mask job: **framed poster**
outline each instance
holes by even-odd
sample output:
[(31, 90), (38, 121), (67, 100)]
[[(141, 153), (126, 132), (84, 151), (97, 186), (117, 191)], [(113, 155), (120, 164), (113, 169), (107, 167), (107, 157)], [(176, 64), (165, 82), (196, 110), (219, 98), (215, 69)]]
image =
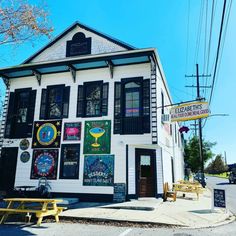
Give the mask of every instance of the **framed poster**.
[(34, 130), (33, 135), (32, 148), (55, 148), (60, 147), (61, 131), (61, 120), (55, 120), (51, 121), (38, 121), (34, 122)]
[(81, 122), (73, 122), (71, 123), (64, 123), (64, 133), (63, 140), (66, 141), (71, 141), (80, 140), (81, 138)]
[(114, 155), (85, 155), (84, 160), (84, 168), (83, 181), (83, 185), (88, 186), (113, 186), (114, 178)]
[(111, 121), (109, 120), (101, 120), (97, 121), (87, 121), (85, 122), (84, 145), (84, 154), (110, 154), (110, 148), (111, 128)]
[(57, 177), (58, 154), (58, 149), (45, 149), (41, 150), (34, 150), (33, 153), (32, 163), (31, 172), (31, 179), (37, 179), (41, 177), (45, 177), (48, 179), (56, 179)]

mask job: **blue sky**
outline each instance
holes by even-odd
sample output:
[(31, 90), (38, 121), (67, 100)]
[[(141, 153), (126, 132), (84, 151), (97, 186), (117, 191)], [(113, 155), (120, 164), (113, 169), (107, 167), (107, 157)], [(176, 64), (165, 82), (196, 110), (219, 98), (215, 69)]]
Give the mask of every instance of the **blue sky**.
[[(206, 66), (204, 66), (204, 51), (205, 33), (209, 31), (209, 26), (205, 32), (205, 19), (203, 20), (200, 40), (197, 44), (197, 40), (200, 11), (203, 7), (203, 18), (205, 14), (206, 5), (201, 5), (204, 0), (172, 0), (166, 1), (162, 0), (121, 0), (117, 1), (105, 0), (72, 0), (62, 1), (46, 0), (50, 14), (50, 20), (55, 28), (54, 36), (57, 35), (77, 20), (89, 26), (139, 48), (155, 47), (158, 51), (172, 95), (174, 102), (178, 102), (195, 99), (196, 95), (196, 89), (186, 88), (185, 85), (192, 85), (196, 82), (190, 78), (185, 78), (185, 74), (195, 74), (195, 62), (199, 63), (200, 74), (206, 73)], [(236, 128), (235, 122), (236, 118), (236, 111), (234, 108), (234, 98), (236, 90), (235, 70), (236, 40), (236, 28), (233, 23), (236, 22), (236, 3), (233, 2), (226, 36), (218, 75), (211, 107), (211, 114), (230, 114), (226, 117), (218, 116), (209, 117), (203, 129), (203, 135), (205, 139), (217, 143), (213, 151), (217, 154), (226, 151), (228, 163), (236, 162), (234, 149)], [(47, 43), (48, 39), (43, 39), (35, 43), (34, 47), (28, 44), (12, 49), (8, 47), (1, 47), (0, 56), (0, 67), (15, 65), (19, 64)], [(212, 68), (213, 62), (216, 52), (223, 2), (223, 1), (215, 1), (217, 4), (215, 10), (212, 38), (211, 52), (210, 56), (208, 73), (212, 75)], [(206, 80), (208, 85), (212, 83), (212, 78), (205, 79), (201, 77), (201, 84), (204, 85)], [(207, 18), (209, 23), (212, 0), (208, 3), (208, 13)], [(210, 89), (205, 93), (202, 89), (200, 93), (208, 98)], [(196, 54), (196, 46), (199, 45), (199, 50)], [(189, 121), (184, 124), (189, 126)], [(40, 2), (31, 0), (34, 3)], [(210, 34), (207, 33), (207, 40)]]

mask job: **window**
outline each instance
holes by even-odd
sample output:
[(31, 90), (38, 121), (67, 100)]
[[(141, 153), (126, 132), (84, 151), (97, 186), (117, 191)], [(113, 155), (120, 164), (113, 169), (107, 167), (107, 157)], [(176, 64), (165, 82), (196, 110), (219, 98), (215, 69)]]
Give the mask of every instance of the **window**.
[(78, 179), (79, 177), (79, 165), (80, 149), (80, 145), (78, 144), (62, 144), (61, 151), (61, 155), (60, 174), (60, 179)]
[(161, 93), (161, 106), (162, 106), (161, 110), (161, 114), (164, 114), (164, 95), (162, 91)]
[(97, 81), (95, 82), (87, 82), (83, 84), (85, 85), (79, 85), (78, 88), (77, 110), (77, 117), (90, 117), (103, 116), (107, 115), (108, 111), (108, 83), (103, 83), (103, 81)]
[(127, 79), (122, 79), (121, 82), (115, 82), (114, 110), (114, 134), (141, 134), (150, 132), (150, 80), (148, 79), (143, 80), (143, 78), (131, 78)]
[(125, 85), (125, 117), (139, 117), (140, 115), (141, 106), (140, 105), (140, 98), (141, 86), (140, 82), (130, 82), (126, 84)]
[(41, 104), (40, 115), (40, 119), (57, 119), (66, 118), (68, 117), (69, 107), (69, 101), (70, 87), (65, 87), (65, 85), (56, 85), (54, 86), (48, 86), (47, 89), (42, 89)]
[(23, 89), (17, 89), (13, 92), (10, 93), (10, 97), (8, 109), (8, 113), (6, 122), (5, 137), (8, 138), (22, 138), (31, 137), (32, 133), (32, 126), (34, 117), (35, 103), (36, 94), (36, 90), (32, 90), (31, 88), (27, 88)]

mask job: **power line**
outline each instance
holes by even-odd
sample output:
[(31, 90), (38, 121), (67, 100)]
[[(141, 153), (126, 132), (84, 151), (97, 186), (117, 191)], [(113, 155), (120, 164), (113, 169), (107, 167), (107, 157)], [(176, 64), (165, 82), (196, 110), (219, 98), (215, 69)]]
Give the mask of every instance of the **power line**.
[(225, 12), (226, 4), (226, 0), (224, 0), (224, 2), (222, 16), (220, 30), (219, 39), (218, 41), (217, 52), (215, 64), (213, 78), (212, 87), (210, 95), (209, 104), (210, 105), (212, 100), (213, 92), (215, 84), (216, 77), (217, 65), (218, 67), (219, 54), (221, 43), (222, 34), (224, 21)]

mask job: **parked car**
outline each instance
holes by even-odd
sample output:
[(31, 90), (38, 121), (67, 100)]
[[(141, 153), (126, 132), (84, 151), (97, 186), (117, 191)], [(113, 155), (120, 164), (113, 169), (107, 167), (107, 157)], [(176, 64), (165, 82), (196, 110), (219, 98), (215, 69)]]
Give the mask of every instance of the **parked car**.
[(231, 171), (228, 178), (229, 180), (230, 185), (232, 183), (236, 183), (236, 172)]
[[(207, 179), (203, 173), (199, 172), (197, 173), (193, 176), (194, 180), (195, 180), (202, 184), (203, 187), (207, 186), (206, 185), (206, 179)], [(204, 180), (203, 178), (204, 175)]]

